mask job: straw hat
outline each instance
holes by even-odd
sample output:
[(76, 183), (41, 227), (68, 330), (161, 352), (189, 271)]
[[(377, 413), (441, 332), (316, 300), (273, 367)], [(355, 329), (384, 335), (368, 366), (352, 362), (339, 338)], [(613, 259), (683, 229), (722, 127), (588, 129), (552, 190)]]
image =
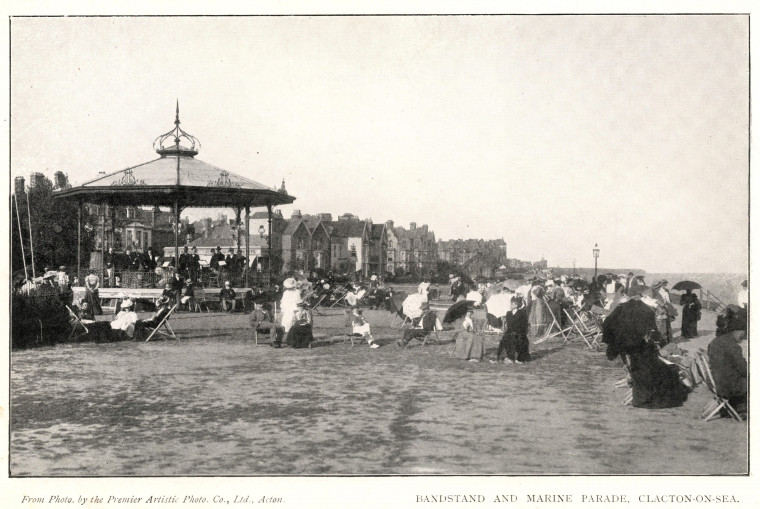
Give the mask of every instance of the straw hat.
[(129, 308), (133, 306), (133, 304), (132, 300), (128, 299), (126, 299), (122, 301), (121, 306), (122, 309), (127, 308)]
[(287, 289), (292, 289), (296, 287), (297, 283), (295, 279), (293, 278), (286, 278), (283, 283), (283, 287)]

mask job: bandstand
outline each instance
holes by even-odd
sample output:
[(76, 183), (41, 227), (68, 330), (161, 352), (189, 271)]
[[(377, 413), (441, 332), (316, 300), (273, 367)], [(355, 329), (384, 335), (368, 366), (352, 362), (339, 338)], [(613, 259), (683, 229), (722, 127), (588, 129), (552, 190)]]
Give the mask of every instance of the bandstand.
[[(153, 146), (159, 157), (148, 162), (103, 175), (77, 186), (55, 191), (53, 198), (76, 201), (78, 206), (78, 223), (77, 276), (82, 282), (82, 209), (85, 203), (89, 204), (106, 205), (112, 208), (123, 206), (149, 206), (170, 207), (173, 212), (174, 226), (174, 263), (176, 267), (180, 244), (180, 216), (183, 210), (189, 208), (231, 208), (235, 210), (237, 227), (240, 228), (241, 212), (245, 211), (245, 253), (244, 286), (249, 287), (250, 257), (250, 208), (267, 207), (269, 229), (268, 246), (271, 257), (271, 239), (273, 207), (291, 203), (296, 199), (283, 189), (278, 190), (212, 165), (195, 158), (200, 148), (200, 141), (180, 128), (178, 102), (173, 129), (155, 139)], [(102, 230), (101, 255), (105, 250), (105, 232), (106, 218), (105, 207), (101, 207)], [(111, 229), (113, 232), (115, 214), (111, 214)]]

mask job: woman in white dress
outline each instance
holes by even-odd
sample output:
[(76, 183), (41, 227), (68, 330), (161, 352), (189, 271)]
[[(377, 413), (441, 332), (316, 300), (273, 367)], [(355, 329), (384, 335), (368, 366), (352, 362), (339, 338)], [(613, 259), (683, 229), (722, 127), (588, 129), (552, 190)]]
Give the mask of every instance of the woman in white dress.
[(298, 304), (301, 299), (300, 291), (294, 278), (288, 278), (283, 283), (284, 292), (280, 302), (281, 318), (281, 325), (284, 330), (283, 337), (286, 337), (288, 332), (292, 326), (295, 319), (295, 314), (298, 310)]

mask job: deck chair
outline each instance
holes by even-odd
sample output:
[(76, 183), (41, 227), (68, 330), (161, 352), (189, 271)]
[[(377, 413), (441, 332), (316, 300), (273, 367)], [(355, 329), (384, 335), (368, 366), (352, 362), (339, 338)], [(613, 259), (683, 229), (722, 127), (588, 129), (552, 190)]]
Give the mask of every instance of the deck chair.
[[(152, 328), (152, 331), (148, 337), (144, 342), (147, 342), (157, 333), (167, 337), (170, 337), (174, 339), (179, 339), (174, 332), (171, 326), (168, 322), (169, 318), (177, 308), (178, 304), (175, 304), (163, 318), (155, 328)], [(161, 330), (162, 327), (169, 332), (165, 332)], [(146, 327), (146, 329), (151, 329), (151, 327)]]
[(345, 287), (341, 287), (339, 290), (342, 292), (340, 297), (331, 304), (330, 308), (336, 307), (335, 306), (342, 302), (346, 305), (345, 300), (346, 297), (348, 293), (348, 291)]
[(730, 404), (727, 399), (718, 395), (714, 380), (709, 365), (709, 360), (707, 352), (703, 349), (699, 349), (696, 354), (695, 362), (697, 373), (714, 398), (706, 405), (701, 414), (701, 418), (705, 421), (709, 421), (720, 416), (719, 411), (724, 408), (731, 417), (739, 422), (743, 420), (736, 410)]
[(563, 345), (568, 342), (568, 335), (573, 329), (572, 325), (563, 329), (560, 322), (555, 315), (550, 307), (547, 298), (543, 297), (545, 303), (552, 319), (552, 321), (544, 337), (534, 341), (534, 344), (539, 344), (551, 338), (562, 335), (563, 340)]
[[(439, 331), (442, 330), (442, 325), (439, 318), (436, 315), (436, 320), (434, 325), (433, 330), (428, 331), (424, 336), (420, 337), (413, 338), (411, 339), (416, 339), (422, 342), (421, 346), (425, 346), (428, 340), (431, 339), (440, 345), (441, 342), (439, 334)], [(416, 326), (410, 318), (410, 323), (415, 329)]]
[(206, 313), (211, 313), (207, 303), (206, 293), (203, 288), (198, 287), (193, 289), (194, 295), (190, 302), (191, 307), (191, 311), (201, 312), (205, 308)]
[[(74, 338), (76, 338), (89, 333), (89, 330), (86, 326), (79, 318), (69, 306), (65, 306), (69, 314), (69, 321), (72, 326), (72, 330), (68, 337), (67, 342)], [(77, 334), (79, 330), (84, 331)]]
[(323, 315), (325, 314), (321, 312), (317, 310), (317, 309), (325, 299), (327, 296), (327, 294), (323, 294), (317, 301), (314, 305), (309, 308), (310, 311), (315, 314), (319, 315)]
[[(566, 308), (564, 311), (571, 324), (571, 328), (576, 335), (580, 336), (591, 350), (597, 350), (599, 346), (599, 339), (602, 335), (602, 330), (595, 325), (593, 327), (589, 326), (585, 323), (574, 309), (572, 315)], [(565, 342), (569, 342), (569, 336), (565, 337)]]

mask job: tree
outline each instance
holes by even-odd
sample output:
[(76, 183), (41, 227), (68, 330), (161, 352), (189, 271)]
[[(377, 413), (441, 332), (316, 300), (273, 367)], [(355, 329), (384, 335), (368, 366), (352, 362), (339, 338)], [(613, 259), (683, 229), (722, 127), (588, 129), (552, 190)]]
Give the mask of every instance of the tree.
[[(27, 264), (31, 263), (29, 216), (27, 211), (31, 211), (31, 235), (34, 253), (34, 266), (39, 276), (44, 267), (57, 268), (63, 264), (70, 269), (77, 266), (77, 206), (76, 202), (53, 199), (53, 183), (44, 177), (33, 189), (29, 189), (24, 195), (18, 195), (13, 202), (11, 222), (12, 271), (23, 271), (24, 263), (21, 254), (21, 240), (24, 244), (24, 252)], [(87, 232), (83, 225), (91, 219), (83, 208), (82, 215), (82, 242), (81, 247), (83, 267), (90, 262), (86, 256), (93, 249), (95, 232)], [(18, 202), (21, 225), (21, 232), (19, 232), (15, 206)]]

